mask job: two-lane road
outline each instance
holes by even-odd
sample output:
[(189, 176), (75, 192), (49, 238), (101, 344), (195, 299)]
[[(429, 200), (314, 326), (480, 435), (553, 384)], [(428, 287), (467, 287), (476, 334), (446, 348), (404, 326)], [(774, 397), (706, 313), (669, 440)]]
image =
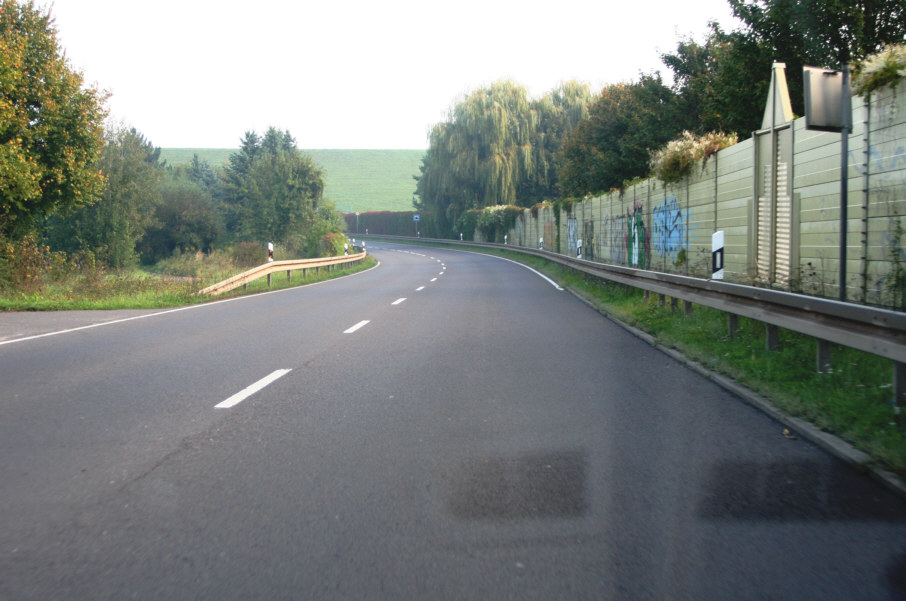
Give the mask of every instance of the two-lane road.
[(906, 599), (906, 504), (805, 441), (783, 438), (782, 427), (726, 392), (643, 343), (527, 268), (473, 253), (380, 244), (369, 250), (382, 262), (378, 268), (340, 280), (18, 341), (13, 338), (65, 329), (64, 315), (30, 316), (0, 315), (0, 599)]

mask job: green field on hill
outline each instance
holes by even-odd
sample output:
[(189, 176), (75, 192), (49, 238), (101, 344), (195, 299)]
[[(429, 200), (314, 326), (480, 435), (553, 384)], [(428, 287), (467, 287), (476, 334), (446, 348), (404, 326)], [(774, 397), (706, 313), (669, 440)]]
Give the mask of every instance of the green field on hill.
[[(418, 172), (425, 150), (345, 150), (324, 149), (320, 150), (301, 150), (321, 166), (325, 174), (326, 185), (325, 196), (336, 204), (337, 209), (343, 212), (368, 211), (411, 211), (416, 182), (413, 178)], [(163, 148), (160, 157), (172, 166), (190, 162), (194, 154), (214, 166), (222, 166), (237, 149)]]

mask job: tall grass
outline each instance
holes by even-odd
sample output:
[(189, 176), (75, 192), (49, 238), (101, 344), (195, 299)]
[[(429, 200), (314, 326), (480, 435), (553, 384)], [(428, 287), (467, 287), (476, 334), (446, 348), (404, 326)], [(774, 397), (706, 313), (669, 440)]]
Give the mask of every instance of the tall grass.
[(368, 256), (364, 262), (344, 269), (315, 272), (309, 269), (304, 279), (298, 271), (291, 278), (273, 277), (270, 288), (265, 278), (243, 287), (216, 297), (200, 296), (196, 292), (207, 286), (223, 280), (261, 262), (253, 258), (261, 253), (256, 244), (252, 256), (241, 245), (235, 248), (210, 254), (196, 253), (177, 254), (146, 271), (138, 269), (110, 272), (93, 260), (90, 252), (69, 258), (36, 246), (26, 249), (25, 258), (12, 265), (8, 257), (0, 256), (0, 287), (0, 311), (18, 311), (163, 308), (201, 303), (211, 300), (306, 284), (366, 269), (376, 262)]

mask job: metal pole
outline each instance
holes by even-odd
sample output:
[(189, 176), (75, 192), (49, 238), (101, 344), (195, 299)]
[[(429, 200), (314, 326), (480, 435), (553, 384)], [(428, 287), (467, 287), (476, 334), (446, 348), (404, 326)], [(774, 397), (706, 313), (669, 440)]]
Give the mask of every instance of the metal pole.
[(847, 249), (847, 234), (848, 184), (848, 140), (851, 129), (851, 112), (849, 100), (849, 66), (845, 62), (843, 66), (842, 97), (841, 163), (841, 186), (840, 190), (841, 202), (840, 249), (839, 284), (839, 300), (846, 301), (846, 271)]

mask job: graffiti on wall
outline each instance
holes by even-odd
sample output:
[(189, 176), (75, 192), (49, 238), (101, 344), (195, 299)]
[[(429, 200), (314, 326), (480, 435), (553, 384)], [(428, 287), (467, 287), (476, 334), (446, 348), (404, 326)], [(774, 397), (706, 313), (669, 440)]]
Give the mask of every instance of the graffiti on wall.
[(648, 264), (649, 246), (650, 241), (646, 231), (643, 212), (643, 206), (641, 202), (634, 202), (632, 208), (627, 212), (626, 221), (626, 235), (625, 242), (627, 263), (632, 266), (646, 268)]
[(686, 224), (689, 210), (681, 209), (676, 196), (671, 196), (654, 207), (652, 215), (652, 242), (655, 251), (675, 261), (679, 253), (687, 247), (687, 229)]
[(578, 238), (578, 220), (575, 218), (569, 218), (567, 221), (567, 244), (568, 244), (566, 252), (570, 254), (575, 252)]
[[(871, 173), (881, 173), (906, 167), (906, 147), (900, 146), (890, 152), (889, 156), (882, 156), (877, 146), (879, 142), (874, 140), (869, 150), (869, 164)], [(856, 151), (850, 150), (848, 156), (853, 169), (860, 175), (864, 175), (867, 171), (863, 162), (863, 151), (859, 150), (859, 156), (856, 155)]]
[(544, 240), (544, 249), (551, 249), (555, 248), (557, 238), (556, 223), (548, 221), (544, 225), (544, 232), (543, 236)]
[(607, 230), (604, 235), (603, 245), (607, 247), (610, 256), (609, 260), (617, 264), (631, 265), (636, 267), (647, 268), (649, 264), (650, 242), (644, 218), (643, 203), (637, 200), (625, 214), (604, 216), (604, 225)]
[(594, 221), (585, 221), (583, 224), (583, 253), (585, 258), (589, 260), (595, 260), (595, 242)]
[(613, 263), (620, 264), (625, 264), (625, 226), (626, 218), (622, 215), (611, 215), (605, 218), (605, 224), (610, 228), (606, 240), (609, 249), (610, 259)]

